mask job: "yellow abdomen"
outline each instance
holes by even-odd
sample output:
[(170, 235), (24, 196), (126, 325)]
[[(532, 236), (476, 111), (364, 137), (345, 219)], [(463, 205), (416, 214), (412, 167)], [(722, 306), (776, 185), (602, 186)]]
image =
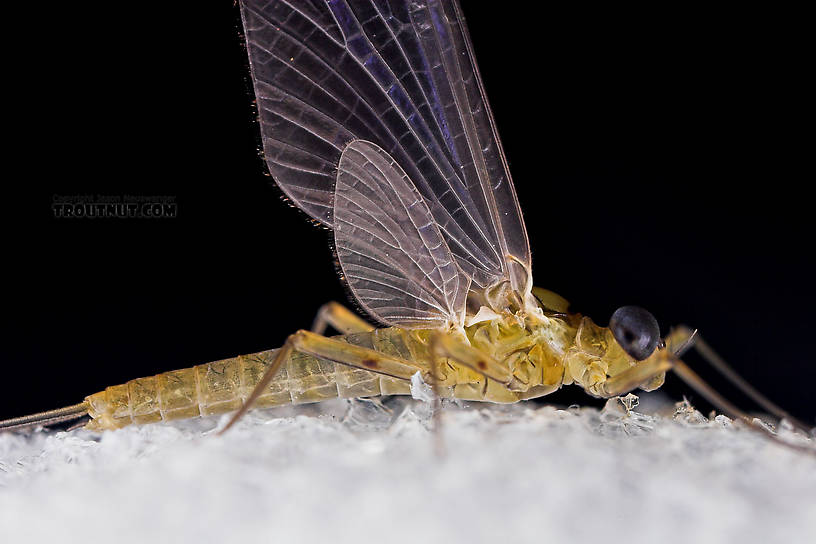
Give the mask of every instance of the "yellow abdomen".
[[(251, 393), (273, 361), (278, 350), (269, 350), (172, 371), (110, 387), (86, 398), (92, 420), (86, 428), (100, 430), (120, 428), (134, 423), (141, 424), (225, 413), (237, 410)], [(317, 402), (333, 398), (353, 398), (383, 395), (410, 395), (410, 383), (364, 370), (333, 363), (295, 351), (257, 400), (253, 407), (272, 407), (291, 403), (298, 404)], [(384, 328), (368, 332), (336, 337), (352, 344), (411, 361), (430, 371), (430, 357), (422, 333), (414, 333), (398, 328)], [(442, 396), (493, 402), (514, 402), (530, 396), (510, 391), (463, 366), (448, 361), (443, 369)]]

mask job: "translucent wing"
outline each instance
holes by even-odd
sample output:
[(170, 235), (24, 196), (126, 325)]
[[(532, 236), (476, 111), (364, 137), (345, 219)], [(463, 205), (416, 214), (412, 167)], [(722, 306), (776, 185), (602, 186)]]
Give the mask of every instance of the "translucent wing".
[(512, 254), (529, 269), (529, 247), (522, 217), (478, 73), (458, 3), (447, 0), (274, 1), (242, 0), (241, 5), (267, 163), (275, 180), (299, 207), (327, 226), (336, 227), (334, 195), (339, 163), (344, 149), (352, 140), (370, 141), (392, 158), (421, 196), (459, 266), (476, 287), (487, 287), (509, 278), (516, 290), (522, 290), (527, 272), (506, 259)]
[(462, 324), (465, 301), (470, 282), (458, 267), (428, 207), (412, 181), (388, 153), (372, 143), (356, 139), (344, 149), (339, 164), (335, 192), (334, 225), (337, 256), (347, 281), (354, 294), (366, 310), (388, 324), (411, 328), (439, 328), (449, 323)]

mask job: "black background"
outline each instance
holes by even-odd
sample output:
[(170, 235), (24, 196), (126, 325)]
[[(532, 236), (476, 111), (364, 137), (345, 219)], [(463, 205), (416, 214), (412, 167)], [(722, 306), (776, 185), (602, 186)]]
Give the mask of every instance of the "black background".
[[(229, 3), (194, 3), (95, 8), (74, 5), (61, 12), (21, 14), (9, 86), (16, 98), (7, 102), (8, 166), (4, 212), (5, 296), (0, 357), (3, 367), (0, 418), (77, 403), (87, 394), (136, 377), (277, 346), (295, 329), (307, 327), (322, 302), (347, 299), (334, 270), (328, 235), (283, 202), (265, 174), (237, 8)], [(812, 199), (805, 190), (812, 183), (810, 86), (806, 86), (807, 65), (796, 14), (698, 8), (601, 12), (580, 8), (568, 14), (531, 3), (466, 2), (465, 11), (485, 82), (523, 208), (533, 252), (535, 282), (568, 297), (574, 308), (604, 324), (617, 306), (636, 303), (652, 310), (664, 330), (681, 321), (697, 328), (741, 373), (781, 404), (812, 423), (816, 415), (813, 325)], [(53, 195), (171, 195), (179, 205), (176, 219), (54, 219), (51, 207)], [(560, 403), (597, 403), (580, 392), (561, 391), (548, 399)], [(707, 405), (671, 377), (665, 389), (676, 399), (685, 393), (706, 409)]]

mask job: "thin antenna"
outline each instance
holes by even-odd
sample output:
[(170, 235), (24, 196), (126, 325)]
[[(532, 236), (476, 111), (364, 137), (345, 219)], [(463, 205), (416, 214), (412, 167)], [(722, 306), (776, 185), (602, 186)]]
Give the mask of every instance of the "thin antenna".
[(15, 430), (39, 426), (48, 426), (78, 419), (88, 415), (89, 406), (87, 402), (83, 402), (78, 404), (62, 408), (15, 418), (0, 421), (0, 432)]

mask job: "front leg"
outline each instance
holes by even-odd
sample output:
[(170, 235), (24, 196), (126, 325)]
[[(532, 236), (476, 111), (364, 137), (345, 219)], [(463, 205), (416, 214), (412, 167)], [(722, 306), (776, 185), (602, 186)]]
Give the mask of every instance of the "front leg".
[(664, 340), (665, 346), (657, 351), (648, 359), (639, 363), (608, 379), (599, 385), (597, 394), (602, 397), (608, 398), (625, 394), (661, 374), (673, 368), (675, 364), (679, 361), (678, 356), (691, 346), (696, 332), (685, 328), (673, 330)]

